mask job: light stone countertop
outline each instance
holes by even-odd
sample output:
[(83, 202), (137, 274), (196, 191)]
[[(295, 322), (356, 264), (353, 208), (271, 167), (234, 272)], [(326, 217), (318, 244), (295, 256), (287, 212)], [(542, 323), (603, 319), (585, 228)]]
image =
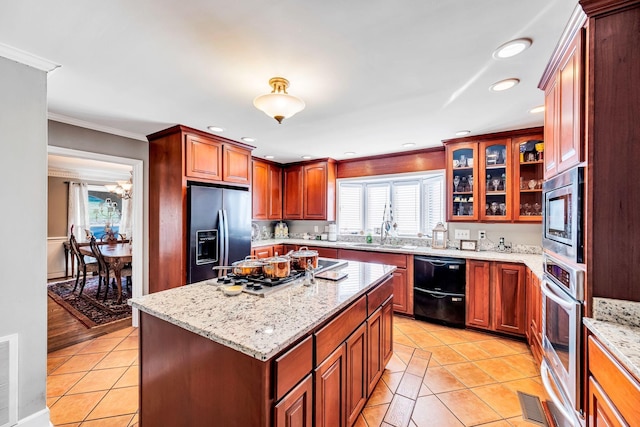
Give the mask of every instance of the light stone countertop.
[(593, 318), (583, 318), (583, 323), (636, 378), (640, 381), (640, 303), (636, 302), (602, 298), (593, 298)]
[(432, 249), (431, 247), (410, 245), (394, 246), (389, 245), (379, 246), (374, 245), (370, 246), (363, 243), (355, 243), (343, 241), (332, 242), (321, 240), (287, 239), (270, 239), (266, 240), (258, 240), (251, 243), (254, 248), (279, 244), (289, 244), (322, 247), (359, 250), (365, 251), (378, 252), (400, 253), (405, 254), (438, 256), (469, 259), (491, 261), (522, 263), (529, 267), (534, 274), (541, 280), (543, 275), (542, 255), (538, 254), (512, 253), (508, 253), (492, 251), (467, 251), (455, 249)]
[(147, 295), (129, 300), (129, 304), (142, 311), (260, 360), (266, 361), (271, 358), (348, 305), (395, 270), (396, 266), (349, 261), (347, 265), (335, 270), (348, 272), (348, 277), (337, 282), (319, 279), (315, 285), (305, 286), (302, 279), (298, 279), (294, 284), (263, 297), (243, 293), (236, 296), (225, 296), (218, 286), (201, 282)]

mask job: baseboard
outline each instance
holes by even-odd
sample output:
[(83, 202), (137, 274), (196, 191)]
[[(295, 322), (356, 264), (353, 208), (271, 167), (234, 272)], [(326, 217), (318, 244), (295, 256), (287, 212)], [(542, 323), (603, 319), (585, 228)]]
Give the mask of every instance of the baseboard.
[(54, 427), (50, 420), (50, 412), (48, 407), (44, 407), (46, 408), (18, 421), (16, 426), (23, 427)]

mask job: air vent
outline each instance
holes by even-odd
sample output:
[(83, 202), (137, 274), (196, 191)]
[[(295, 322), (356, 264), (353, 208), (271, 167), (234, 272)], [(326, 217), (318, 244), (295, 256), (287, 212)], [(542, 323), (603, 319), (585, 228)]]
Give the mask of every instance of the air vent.
[(523, 418), (532, 423), (539, 426), (548, 427), (542, 406), (539, 397), (519, 391), (517, 393), (521, 406)]
[(18, 389), (17, 380), (18, 335), (14, 334), (6, 337), (0, 337), (0, 427), (8, 427), (17, 424), (17, 393)]

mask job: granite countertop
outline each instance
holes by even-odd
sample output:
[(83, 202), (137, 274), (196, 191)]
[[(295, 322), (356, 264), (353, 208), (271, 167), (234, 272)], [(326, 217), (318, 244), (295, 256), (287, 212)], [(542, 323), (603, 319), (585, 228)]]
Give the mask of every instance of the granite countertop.
[(291, 285), (263, 297), (243, 293), (235, 296), (226, 296), (219, 290), (219, 286), (202, 282), (130, 299), (129, 304), (142, 311), (260, 360), (268, 360), (348, 305), (395, 270), (396, 266), (349, 261), (347, 265), (335, 269), (347, 272), (348, 277), (337, 282), (317, 278), (315, 285), (304, 286), (304, 279), (299, 279)]
[(633, 375), (640, 381), (640, 303), (636, 302), (602, 298), (593, 298), (593, 318), (583, 318), (583, 323), (629, 371)]
[(287, 239), (269, 239), (267, 240), (259, 240), (252, 242), (252, 247), (257, 247), (274, 245), (279, 244), (290, 244), (321, 247), (359, 250), (377, 252), (382, 252), (399, 253), (417, 255), (427, 255), (459, 258), (479, 260), (520, 263), (525, 264), (540, 280), (543, 276), (542, 255), (538, 254), (514, 253), (508, 253), (492, 251), (464, 251), (456, 249), (432, 249), (431, 247), (410, 245), (394, 246), (389, 245), (379, 246), (374, 245), (370, 246), (362, 243), (355, 243), (342, 241), (332, 242), (321, 240)]

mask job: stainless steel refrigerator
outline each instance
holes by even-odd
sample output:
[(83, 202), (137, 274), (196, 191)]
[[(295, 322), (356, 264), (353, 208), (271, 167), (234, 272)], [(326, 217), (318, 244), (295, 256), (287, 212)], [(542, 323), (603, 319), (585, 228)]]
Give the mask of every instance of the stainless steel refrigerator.
[(189, 255), (189, 264), (187, 268), (187, 283), (193, 283), (217, 277), (220, 271), (211, 269), (215, 266), (229, 265), (233, 262), (243, 259), (251, 252), (251, 198), (248, 190), (206, 186), (192, 184), (187, 187), (188, 228), (189, 234), (187, 250)]

